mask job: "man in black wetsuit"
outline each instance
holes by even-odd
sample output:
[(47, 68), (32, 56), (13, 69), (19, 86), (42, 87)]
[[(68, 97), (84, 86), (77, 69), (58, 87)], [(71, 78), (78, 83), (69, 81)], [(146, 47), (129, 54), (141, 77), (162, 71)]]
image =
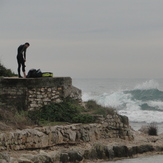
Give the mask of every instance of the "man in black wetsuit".
[(18, 65), (18, 75), (20, 79), (21, 77), (20, 69), (22, 65), (22, 69), (24, 76), (25, 79), (26, 77), (25, 69), (26, 55), (26, 49), (31, 45), (27, 42), (24, 44), (19, 46), (18, 49), (17, 59)]

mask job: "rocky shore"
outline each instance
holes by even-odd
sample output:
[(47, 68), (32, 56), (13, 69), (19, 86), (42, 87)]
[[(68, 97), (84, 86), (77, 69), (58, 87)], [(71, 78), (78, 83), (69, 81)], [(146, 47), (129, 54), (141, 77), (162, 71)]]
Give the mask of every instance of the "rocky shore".
[(105, 118), (99, 117), (99, 122), (92, 124), (74, 124), (58, 126), (54, 126), (38, 127), (31, 129), (19, 130), (11, 131), (0, 133), (0, 162), (3, 163), (66, 163), (70, 162), (71, 163), (82, 163), (91, 161), (95, 162), (98, 160), (106, 160), (106, 161), (118, 159), (136, 157), (139, 155), (146, 154), (150, 152), (150, 154), (162, 153), (163, 149), (163, 134), (156, 136), (148, 136), (148, 135), (138, 131), (135, 131), (129, 126), (127, 117), (123, 117), (117, 114), (113, 115), (109, 115)]
[(75, 143), (67, 143), (41, 149), (30, 150), (30, 149), (26, 150), (8, 151), (4, 151), (0, 153), (0, 162), (3, 163), (57, 163), (80, 162), (82, 163), (91, 161), (106, 160), (106, 161), (118, 159), (137, 157), (140, 155), (150, 153), (150, 155), (155, 154), (162, 154), (163, 148), (163, 134), (162, 134), (158, 136), (149, 136), (133, 131), (133, 132), (135, 139), (131, 141), (115, 138), (105, 139), (99, 140), (95, 142)]

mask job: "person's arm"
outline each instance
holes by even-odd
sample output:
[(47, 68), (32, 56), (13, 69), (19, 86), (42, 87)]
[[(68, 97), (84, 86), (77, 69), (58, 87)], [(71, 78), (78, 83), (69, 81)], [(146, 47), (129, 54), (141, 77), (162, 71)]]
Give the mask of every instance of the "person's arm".
[(26, 61), (26, 47), (27, 46), (23, 45), (21, 52), (23, 56), (24, 61)]
[(26, 49), (24, 49), (24, 61), (26, 61)]

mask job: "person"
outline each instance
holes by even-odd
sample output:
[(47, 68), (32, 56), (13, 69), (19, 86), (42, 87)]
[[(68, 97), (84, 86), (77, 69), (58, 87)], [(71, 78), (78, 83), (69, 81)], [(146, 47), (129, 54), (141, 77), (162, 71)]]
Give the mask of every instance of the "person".
[(21, 74), (20, 70), (21, 72), (20, 68), (21, 70), (21, 65), (22, 67), (22, 71), (24, 75), (24, 78), (26, 78), (26, 74), (25, 69), (26, 65), (25, 67), (26, 57), (26, 49), (31, 45), (27, 42), (24, 44), (19, 46), (17, 50), (18, 52), (17, 56), (18, 68), (18, 74), (19, 78), (22, 78)]

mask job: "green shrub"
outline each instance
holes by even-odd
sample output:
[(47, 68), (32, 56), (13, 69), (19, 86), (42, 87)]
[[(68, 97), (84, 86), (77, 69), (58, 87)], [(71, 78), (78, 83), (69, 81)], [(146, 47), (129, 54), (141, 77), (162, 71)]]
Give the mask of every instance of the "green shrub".
[(4, 124), (11, 126), (13, 127), (11, 128), (17, 128), (22, 129), (26, 127), (24, 126), (29, 126), (34, 124), (28, 116), (28, 111), (13, 111), (5, 109), (0, 109), (0, 121)]
[(72, 122), (75, 123), (91, 123), (95, 122), (95, 118), (92, 116), (88, 114), (80, 114), (76, 115), (74, 118), (73, 116)]
[(24, 110), (20, 111), (18, 113), (18, 111), (14, 113), (13, 118), (15, 121), (15, 123), (19, 124), (19, 126), (21, 126), (26, 125), (24, 126), (29, 125), (33, 125), (32, 121), (29, 119), (28, 115), (28, 111), (22, 111)]
[(89, 123), (94, 121), (93, 117), (90, 115), (83, 115), (80, 113), (84, 111), (84, 108), (77, 104), (75, 100), (67, 99), (65, 99), (64, 102), (60, 103), (52, 103), (48, 105), (42, 107), (38, 110), (34, 111), (30, 111), (29, 113), (29, 117), (38, 124), (38, 123), (51, 122), (58, 122), (83, 123)]
[(5, 68), (0, 62), (0, 76), (8, 77), (15, 76), (17, 75), (11, 71), (12, 70)]
[(92, 114), (100, 114), (104, 116), (108, 115), (108, 114), (112, 115), (115, 114), (115, 110), (112, 108), (102, 106), (96, 103), (96, 101), (92, 100), (88, 100), (90, 101), (86, 102), (86, 107), (88, 112), (92, 112)]
[[(44, 106), (37, 110), (33, 111), (29, 111), (29, 112), (28, 116), (37, 124), (49, 124), (52, 122), (59, 122), (78, 123), (94, 123), (95, 121), (95, 116), (93, 115), (101, 115), (105, 116), (108, 114), (113, 115), (115, 114), (115, 110), (111, 108), (105, 107), (102, 106), (97, 104), (95, 101), (91, 100), (85, 103), (86, 108), (85, 108), (78, 104), (78, 102), (69, 98), (70, 99), (66, 99), (61, 103), (52, 103), (48, 105)], [(123, 116), (121, 121), (125, 121), (126, 120)]]
[(150, 135), (157, 136), (158, 132), (158, 128), (155, 123), (150, 123), (148, 127), (148, 135)]

